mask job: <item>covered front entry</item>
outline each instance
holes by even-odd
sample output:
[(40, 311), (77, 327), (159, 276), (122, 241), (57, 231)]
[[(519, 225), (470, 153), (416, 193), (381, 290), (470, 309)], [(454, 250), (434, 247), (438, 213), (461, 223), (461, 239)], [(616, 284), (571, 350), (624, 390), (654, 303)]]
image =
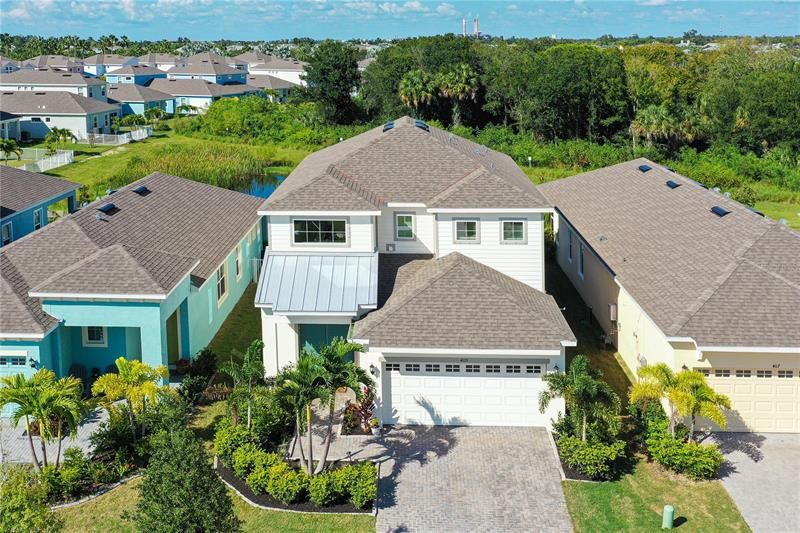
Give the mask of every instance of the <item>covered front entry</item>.
[[(336, 337), (347, 338), (349, 330), (349, 324), (299, 324), (298, 328), (299, 348), (302, 351), (307, 345), (317, 349), (327, 344)], [(353, 361), (351, 353), (348, 360)]]
[(534, 426), (550, 427), (550, 420), (555, 417), (561, 402), (556, 402), (543, 414), (539, 412), (538, 401), (540, 392), (547, 387), (541, 378), (548, 369), (549, 360), (467, 359), (397, 359), (383, 363), (382, 384), (383, 419), (387, 423), (418, 425)]

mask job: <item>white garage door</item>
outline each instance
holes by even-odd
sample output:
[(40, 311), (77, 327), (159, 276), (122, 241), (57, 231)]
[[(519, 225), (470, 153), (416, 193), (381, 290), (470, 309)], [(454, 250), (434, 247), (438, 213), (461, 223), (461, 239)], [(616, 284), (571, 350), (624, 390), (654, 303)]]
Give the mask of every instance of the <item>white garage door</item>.
[(717, 369), (705, 370), (709, 384), (719, 393), (725, 394), (731, 399), (733, 411), (728, 418), (727, 431), (784, 432), (800, 432), (800, 374), (799, 370), (781, 369)]
[(538, 402), (539, 393), (546, 387), (541, 378), (547, 368), (545, 363), (506, 362), (501, 361), (468, 363), (442, 360), (438, 361), (401, 361), (384, 363), (383, 381), (384, 421), (401, 424), (440, 425), (529, 426), (549, 426), (560, 406), (560, 402), (555, 402), (545, 414), (539, 413)]

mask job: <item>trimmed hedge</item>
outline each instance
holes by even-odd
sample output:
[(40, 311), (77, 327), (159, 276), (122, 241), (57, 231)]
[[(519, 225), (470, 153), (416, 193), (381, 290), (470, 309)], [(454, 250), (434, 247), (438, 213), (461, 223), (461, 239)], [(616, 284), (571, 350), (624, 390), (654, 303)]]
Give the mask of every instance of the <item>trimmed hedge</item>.
[(646, 440), (648, 450), (652, 458), (667, 469), (683, 474), (694, 480), (704, 480), (716, 478), (724, 459), (716, 444), (702, 445), (692, 442), (688, 442), (672, 437), (663, 425), (656, 430), (652, 430)]
[(557, 441), (560, 457), (566, 464), (592, 479), (599, 480), (606, 480), (614, 476), (614, 464), (624, 456), (625, 441), (617, 440), (610, 444), (595, 442), (585, 442), (578, 438), (568, 435), (563, 435), (558, 437)]
[(217, 430), (214, 440), (214, 446), (215, 452), (226, 464), (231, 465), (233, 458), (233, 454), (238, 448), (247, 444), (256, 444), (257, 438), (255, 434), (242, 425), (231, 425)]
[(309, 486), (309, 477), (305, 472), (291, 468), (287, 463), (281, 463), (268, 468), (269, 478), (267, 485), (267, 492), (273, 497), (285, 504), (288, 504), (299, 501), (305, 494)]

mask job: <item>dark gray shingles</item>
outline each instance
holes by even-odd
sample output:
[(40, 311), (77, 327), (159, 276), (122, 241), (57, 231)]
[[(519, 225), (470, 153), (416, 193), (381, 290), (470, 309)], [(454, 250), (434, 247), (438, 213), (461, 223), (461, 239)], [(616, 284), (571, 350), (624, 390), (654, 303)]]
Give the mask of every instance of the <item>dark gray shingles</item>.
[(0, 166), (0, 205), (3, 217), (16, 212), (22, 211), (48, 200), (79, 188), (80, 184), (39, 173), (32, 172), (8, 166)]
[(127, 102), (146, 102), (168, 100), (173, 99), (173, 96), (153, 88), (130, 83), (109, 85), (108, 90), (108, 95), (109, 101), (116, 103)]
[(4, 111), (16, 114), (31, 115), (63, 114), (70, 115), (84, 115), (90, 113), (106, 112), (119, 110), (119, 106), (101, 101), (95, 98), (89, 98), (76, 94), (64, 91), (4, 91), (0, 96), (0, 108)]
[(559, 349), (561, 341), (574, 341), (574, 336), (552, 297), (456, 252), (435, 260), (409, 263), (414, 272), (405, 277), (402, 266), (398, 272), (398, 283), (384, 306), (354, 324), (353, 338), (368, 339), (371, 345), (383, 347), (474, 349)]

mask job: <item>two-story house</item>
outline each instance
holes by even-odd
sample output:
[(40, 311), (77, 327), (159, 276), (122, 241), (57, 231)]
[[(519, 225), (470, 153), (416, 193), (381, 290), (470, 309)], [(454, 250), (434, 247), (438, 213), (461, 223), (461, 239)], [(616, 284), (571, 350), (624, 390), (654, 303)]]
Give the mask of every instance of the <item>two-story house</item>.
[(138, 57), (125, 56), (114, 54), (96, 54), (82, 60), (84, 71), (88, 74), (95, 76), (102, 76), (126, 66), (138, 64)]
[(260, 275), (255, 304), (261, 309), (265, 367), (269, 376), (296, 361), (301, 349), (326, 343), (335, 336), (351, 338), (364, 345), (364, 351), (354, 354), (355, 361), (375, 377), (379, 417), (387, 423), (548, 426), (564, 403), (556, 402), (544, 413), (538, 412), (538, 394), (544, 388), (543, 375), (565, 369), (565, 346), (576, 345), (574, 337), (553, 298), (544, 292), (544, 217), (553, 209), (510, 157), (410, 118), (404, 117), (307, 156), (258, 210), (267, 219), (268, 245)]
[(155, 67), (144, 65), (127, 65), (112, 72), (105, 75), (106, 80), (111, 84), (129, 84), (146, 85), (152, 80), (156, 78), (164, 78), (167, 76), (165, 72)]
[(0, 91), (65, 91), (89, 98), (94, 98), (102, 102), (106, 102), (107, 83), (103, 80), (80, 73), (62, 71), (51, 68), (37, 70), (27, 69), (20, 70), (7, 74), (0, 74)]
[(138, 57), (139, 64), (157, 68), (162, 71), (167, 71), (177, 66), (185, 64), (186, 59), (175, 54), (163, 53), (150, 53)]
[(167, 71), (167, 78), (172, 79), (199, 79), (204, 80), (222, 85), (237, 84), (242, 84), (246, 83), (247, 77), (247, 72), (230, 66), (222, 62), (207, 60), (198, 60), (182, 66), (177, 66)]

